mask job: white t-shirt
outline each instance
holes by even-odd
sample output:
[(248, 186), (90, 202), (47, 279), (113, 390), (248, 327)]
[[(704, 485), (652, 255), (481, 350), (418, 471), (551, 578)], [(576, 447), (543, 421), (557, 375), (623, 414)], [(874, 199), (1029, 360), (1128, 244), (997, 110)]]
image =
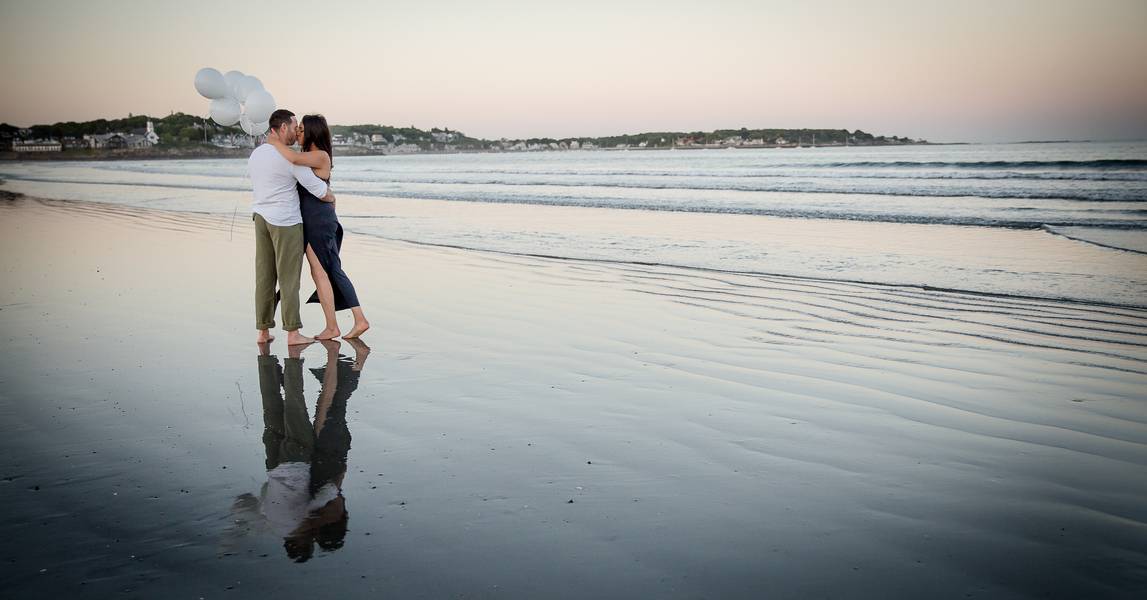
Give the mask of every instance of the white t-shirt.
[(308, 514), (310, 496), (309, 492), (310, 474), (310, 464), (303, 462), (286, 462), (267, 472), (268, 480), (262, 495), (261, 510), (272, 530), (285, 537), (295, 531)]
[(289, 226), (302, 223), (299, 195), (296, 186), (296, 182), (300, 183), (316, 197), (321, 198), (327, 194), (328, 185), (317, 177), (309, 167), (294, 165), (280, 154), (271, 144), (265, 143), (256, 148), (250, 155), (248, 163), (248, 173), (253, 185), (254, 199), (252, 203), (252, 210), (263, 217), (268, 223), (277, 226)]

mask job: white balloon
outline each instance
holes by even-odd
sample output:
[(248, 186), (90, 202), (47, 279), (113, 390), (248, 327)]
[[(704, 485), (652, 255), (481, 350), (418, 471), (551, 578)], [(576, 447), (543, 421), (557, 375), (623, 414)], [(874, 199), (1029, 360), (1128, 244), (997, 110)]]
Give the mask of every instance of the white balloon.
[(214, 100), (226, 97), (228, 94), (228, 88), (223, 75), (217, 69), (206, 67), (199, 70), (196, 74), (194, 84), (197, 92), (206, 98)]
[(237, 98), (241, 103), (245, 101), (246, 97), (256, 90), (261, 89), (261, 85), (255, 77), (245, 75), (241, 78), (236, 78), (237, 80), (236, 87), (238, 94)]
[(244, 77), (243, 83), (239, 86), (245, 100), (247, 96), (256, 91), (264, 89), (262, 82), (256, 77), (249, 75)]
[(242, 130), (249, 135), (254, 135), (252, 132), (252, 123), (247, 113), (240, 114), (239, 124)]
[(230, 85), (234, 85), (243, 78), (246, 76), (243, 72), (236, 70), (231, 70), (224, 74), (224, 78), (226, 82)]
[(241, 108), (238, 102), (230, 98), (212, 100), (210, 107), (210, 114), (212, 119), (221, 126), (230, 126), (235, 124), (239, 121), (241, 113)]
[(244, 132), (252, 136), (259, 136), (265, 133), (269, 128), (269, 124), (267, 121), (259, 122), (252, 122), (248, 114), (249, 113), (243, 113), (240, 117), (239, 123)]
[(240, 84), (243, 82), (246, 76), (240, 71), (232, 70), (223, 75), (228, 88), (228, 96), (241, 103), (245, 97), (241, 93)]
[(253, 92), (245, 98), (246, 110), (246, 114), (250, 117), (251, 121), (256, 123), (267, 121), (276, 108), (275, 100), (266, 90), (260, 89)]

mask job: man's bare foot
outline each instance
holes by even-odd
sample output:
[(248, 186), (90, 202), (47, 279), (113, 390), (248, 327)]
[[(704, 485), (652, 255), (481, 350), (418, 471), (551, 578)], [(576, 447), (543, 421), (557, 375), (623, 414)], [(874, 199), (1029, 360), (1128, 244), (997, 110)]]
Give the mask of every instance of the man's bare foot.
[(288, 345), (300, 345), (313, 343), (315, 341), (313, 338), (302, 335), (298, 330), (289, 331), (288, 333), (287, 341)]
[(322, 341), (323, 340), (330, 340), (339, 337), (341, 334), (340, 330), (336, 327), (332, 328), (328, 327), (323, 330), (314, 336), (314, 339)]
[(343, 336), (344, 339), (354, 339), (359, 337), (370, 328), (370, 323), (364, 319), (364, 320), (356, 322), (349, 333)]
[(258, 330), (259, 332), (257, 336), (256, 343), (268, 343), (274, 340), (274, 336), (270, 334), (269, 330), (265, 329), (261, 329), (263, 330)]
[(356, 338), (345, 340), (356, 351), (355, 362), (351, 369), (354, 371), (361, 371), (365, 362), (371, 351), (370, 347), (360, 339)]

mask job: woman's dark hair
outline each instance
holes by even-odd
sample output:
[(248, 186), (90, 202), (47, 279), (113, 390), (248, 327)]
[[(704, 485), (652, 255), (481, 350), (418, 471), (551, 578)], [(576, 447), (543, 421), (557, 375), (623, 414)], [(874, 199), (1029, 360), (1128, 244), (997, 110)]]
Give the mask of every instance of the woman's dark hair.
[(325, 151), (331, 159), (333, 167), (333, 160), (332, 137), (326, 119), (322, 115), (314, 114), (306, 115), (302, 118), (303, 134), (302, 147), (303, 151), (308, 151), (314, 149)]
[(334, 522), (321, 525), (316, 533), (316, 541), (319, 547), (325, 551), (333, 551), (343, 547), (348, 530), (349, 513), (343, 509), (340, 519)]

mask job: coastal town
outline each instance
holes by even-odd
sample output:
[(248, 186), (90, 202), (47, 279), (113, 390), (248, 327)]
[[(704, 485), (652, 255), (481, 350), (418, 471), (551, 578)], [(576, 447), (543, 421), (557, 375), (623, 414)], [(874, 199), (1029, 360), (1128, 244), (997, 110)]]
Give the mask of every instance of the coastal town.
[[(493, 140), (469, 137), (459, 131), (436, 127), (428, 130), (380, 125), (333, 125), (332, 129), (333, 145), (346, 155), (393, 155), (422, 153), (706, 149), (795, 148), (928, 144), (926, 140), (892, 136), (878, 136), (860, 130), (832, 129), (733, 129), (704, 132), (653, 132), (600, 137), (501, 139)], [(177, 113), (164, 118), (130, 115), (125, 119), (62, 123), (24, 127), (0, 124), (0, 158), (104, 158), (152, 156), (236, 156), (262, 142), (260, 138), (247, 135), (235, 127), (220, 127), (200, 117)]]
[(147, 121), (144, 128), (98, 134), (84, 134), (78, 137), (34, 137), (31, 128), (20, 129), (14, 134), (8, 132), (0, 133), (0, 150), (21, 153), (61, 152), (67, 150), (142, 150), (153, 147), (160, 142), (152, 121)]

